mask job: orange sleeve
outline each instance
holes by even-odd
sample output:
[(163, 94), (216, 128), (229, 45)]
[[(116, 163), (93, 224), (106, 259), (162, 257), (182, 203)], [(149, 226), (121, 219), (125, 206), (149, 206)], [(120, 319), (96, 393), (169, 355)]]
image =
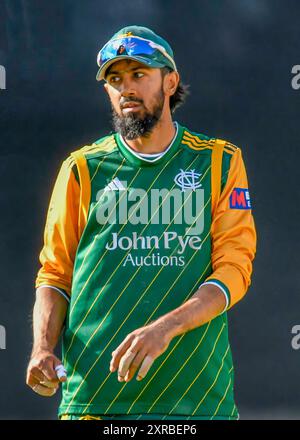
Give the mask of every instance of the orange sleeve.
[(35, 286), (37, 288), (44, 285), (51, 286), (62, 289), (70, 296), (74, 261), (79, 239), (78, 222), (80, 198), (80, 187), (72, 170), (75, 162), (70, 158), (63, 162), (56, 181), (51, 198), (48, 211), (44, 233), (44, 245), (40, 254), (41, 267), (37, 275)]
[(206, 279), (204, 284), (208, 282), (219, 286), (225, 295), (227, 300), (226, 310), (238, 302), (245, 294), (251, 282), (252, 264), (256, 250), (256, 231), (252, 211), (249, 207), (247, 198), (248, 184), (246, 172), (240, 149), (237, 149), (232, 155), (228, 177), (226, 184), (220, 196), (216, 211), (213, 219), (211, 228), (212, 240), (212, 261), (213, 273)]

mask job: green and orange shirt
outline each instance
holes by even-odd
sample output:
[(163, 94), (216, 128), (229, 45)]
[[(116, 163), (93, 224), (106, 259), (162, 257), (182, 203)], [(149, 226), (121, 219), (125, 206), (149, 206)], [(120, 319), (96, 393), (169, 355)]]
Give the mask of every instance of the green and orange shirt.
[[(234, 399), (234, 372), (228, 336), (227, 311), (244, 296), (249, 286), (256, 246), (256, 234), (252, 213), (246, 173), (240, 149), (228, 142), (195, 133), (176, 123), (176, 136), (164, 154), (151, 157), (139, 155), (129, 148), (119, 134), (112, 134), (74, 152), (62, 165), (51, 198), (44, 235), (44, 246), (40, 254), (41, 268), (37, 276), (36, 287), (49, 286), (62, 292), (70, 302), (63, 337), (63, 362), (68, 374), (68, 381), (62, 385), (63, 394), (59, 414), (101, 415), (120, 414), (159, 414), (221, 419), (236, 419), (238, 414)], [(115, 374), (108, 371), (112, 352), (128, 334), (178, 307), (192, 296), (203, 283), (212, 283), (218, 286), (226, 297), (226, 310), (208, 323), (173, 339), (165, 353), (158, 357), (143, 381), (118, 382)]]

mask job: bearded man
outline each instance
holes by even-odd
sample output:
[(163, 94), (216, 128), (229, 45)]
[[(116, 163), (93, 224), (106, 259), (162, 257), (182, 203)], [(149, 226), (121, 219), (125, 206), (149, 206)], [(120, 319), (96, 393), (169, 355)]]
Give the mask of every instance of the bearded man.
[[(174, 110), (184, 101), (186, 89), (181, 82), (172, 50), (167, 41), (149, 29), (139, 26), (130, 26), (120, 30), (99, 51), (97, 80), (102, 81), (111, 102), (115, 132), (75, 151), (63, 162), (51, 198), (45, 229), (45, 242), (40, 255), (41, 267), (36, 278), (36, 299), (33, 316), (34, 336), (33, 348), (27, 372), (27, 383), (37, 394), (52, 396), (62, 382), (62, 399), (58, 414), (61, 419), (238, 419), (238, 413), (234, 398), (234, 372), (228, 336), (227, 311), (243, 298), (249, 286), (256, 246), (256, 236), (245, 168), (240, 149), (229, 142), (192, 131), (173, 120)], [(55, 355), (54, 351), (61, 334), (63, 339), (62, 360)]]

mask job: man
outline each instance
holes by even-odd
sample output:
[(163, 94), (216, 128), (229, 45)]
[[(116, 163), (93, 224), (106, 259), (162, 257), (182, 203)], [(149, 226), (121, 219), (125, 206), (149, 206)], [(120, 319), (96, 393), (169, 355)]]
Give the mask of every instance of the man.
[[(34, 344), (27, 374), (27, 384), (40, 395), (53, 396), (61, 381), (63, 396), (58, 415), (63, 419), (144, 419), (238, 419), (233, 392), (233, 368), (227, 328), (227, 311), (244, 296), (249, 286), (256, 243), (256, 237), (245, 170), (240, 149), (230, 143), (195, 133), (172, 120), (172, 113), (185, 96), (170, 44), (149, 29), (132, 25), (119, 31), (99, 52), (97, 80), (105, 80), (104, 87), (111, 101), (115, 133), (75, 152), (63, 163), (53, 191), (45, 229), (45, 243), (40, 256), (42, 266), (35, 281), (37, 289), (33, 320), (34, 328)], [(63, 354), (62, 361), (53, 354), (63, 327)]]

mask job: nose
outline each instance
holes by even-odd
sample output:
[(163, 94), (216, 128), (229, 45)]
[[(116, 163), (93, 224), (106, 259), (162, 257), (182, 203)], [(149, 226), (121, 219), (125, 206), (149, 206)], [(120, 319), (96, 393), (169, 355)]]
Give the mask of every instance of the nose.
[(120, 90), (121, 95), (125, 97), (136, 96), (136, 90), (135, 90), (133, 81), (126, 75), (124, 75)]

